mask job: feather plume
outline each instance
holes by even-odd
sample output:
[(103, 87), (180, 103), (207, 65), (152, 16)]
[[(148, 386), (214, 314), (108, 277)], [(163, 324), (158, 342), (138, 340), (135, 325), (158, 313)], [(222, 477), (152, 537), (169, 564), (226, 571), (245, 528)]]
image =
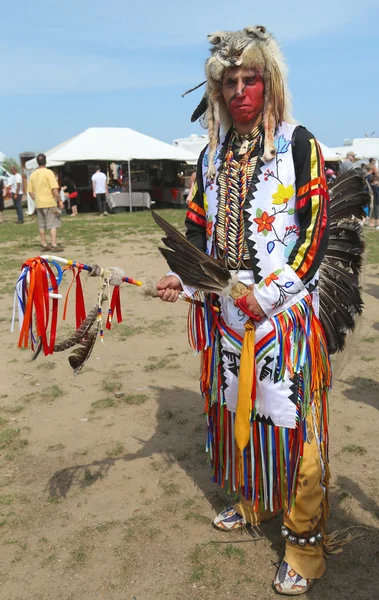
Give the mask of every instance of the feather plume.
[(97, 317), (98, 305), (95, 305), (87, 315), (86, 319), (82, 322), (80, 326), (70, 337), (63, 341), (54, 345), (54, 352), (60, 352), (68, 349), (81, 342), (93, 325)]
[(337, 178), (330, 190), (330, 230), (328, 246), (320, 270), (319, 286), (320, 290), (320, 317), (326, 334), (330, 355), (344, 348), (348, 332), (354, 329), (356, 316), (362, 313), (363, 304), (359, 282), (359, 275), (362, 267), (364, 247), (361, 218), (364, 214), (364, 207), (370, 203), (370, 195), (367, 191), (367, 184), (363, 172), (359, 169), (353, 169)]
[(206, 94), (204, 94), (204, 95), (197, 107), (194, 111), (191, 117), (191, 122), (193, 123), (197, 121), (200, 117), (202, 117), (207, 110), (208, 108), (208, 98)]
[(74, 371), (74, 375), (80, 372), (85, 364), (88, 360), (93, 350), (96, 340), (98, 332), (98, 325), (89, 331), (88, 338), (80, 347), (76, 348), (73, 352), (68, 358), (70, 365)]
[(231, 277), (229, 270), (221, 265), (214, 259), (208, 256), (187, 240), (184, 236), (165, 220), (154, 212), (151, 212), (155, 221), (163, 230), (168, 237), (162, 238), (166, 248), (158, 248), (165, 258), (171, 270), (178, 274), (185, 285), (193, 286), (202, 291), (211, 292), (222, 293), (225, 287), (229, 284)]

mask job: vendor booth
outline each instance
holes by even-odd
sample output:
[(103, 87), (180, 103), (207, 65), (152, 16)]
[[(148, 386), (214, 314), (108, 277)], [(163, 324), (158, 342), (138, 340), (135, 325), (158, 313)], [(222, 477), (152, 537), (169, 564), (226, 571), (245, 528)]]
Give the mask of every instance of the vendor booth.
[[(122, 210), (137, 208), (149, 208), (153, 202), (160, 206), (185, 205), (184, 197), (185, 185), (184, 172), (187, 161), (194, 161), (194, 154), (189, 151), (178, 148), (127, 128), (90, 128), (47, 152), (47, 166), (58, 168), (59, 181), (66, 173), (74, 181), (80, 197), (81, 210), (96, 210), (96, 202), (93, 198), (91, 180), (97, 163), (107, 176), (109, 193), (107, 199), (109, 209), (115, 212)], [(34, 158), (26, 164), (27, 169), (32, 170), (38, 167)]]

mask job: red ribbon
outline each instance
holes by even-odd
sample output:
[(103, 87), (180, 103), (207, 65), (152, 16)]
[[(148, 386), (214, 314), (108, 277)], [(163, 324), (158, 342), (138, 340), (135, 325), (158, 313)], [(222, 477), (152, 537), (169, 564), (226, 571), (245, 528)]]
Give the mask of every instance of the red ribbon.
[(247, 295), (244, 296), (240, 298), (238, 298), (235, 302), (236, 306), (240, 309), (248, 316), (254, 321), (258, 322), (261, 321), (261, 317), (250, 311), (247, 304)]
[(41, 337), (43, 349), (45, 355), (52, 354), (54, 349), (56, 334), (58, 306), (58, 298), (52, 299), (52, 311), (50, 329), (50, 340), (48, 340), (48, 331), (50, 316), (50, 308), (49, 287), (48, 274), (50, 278), (53, 293), (58, 293), (58, 285), (54, 274), (47, 261), (40, 257), (32, 259), (28, 259), (21, 268), (28, 267), (30, 275), (30, 281), (27, 301), (23, 323), (20, 334), (18, 345), (27, 348), (30, 334), (32, 329), (33, 311), (33, 306), (35, 311), (37, 327), (37, 335)]
[(78, 329), (83, 321), (85, 320), (86, 316), (86, 312), (82, 287), (81, 278), (80, 280), (81, 267), (79, 266), (75, 281), (76, 281), (76, 328)]
[[(110, 311), (111, 318), (113, 318), (114, 311), (116, 310), (117, 318), (118, 323), (122, 322), (121, 304), (120, 299), (120, 290), (119, 286), (115, 286), (113, 292), (111, 302)], [(108, 316), (106, 325), (106, 329), (111, 329), (111, 321), (108, 314)]]

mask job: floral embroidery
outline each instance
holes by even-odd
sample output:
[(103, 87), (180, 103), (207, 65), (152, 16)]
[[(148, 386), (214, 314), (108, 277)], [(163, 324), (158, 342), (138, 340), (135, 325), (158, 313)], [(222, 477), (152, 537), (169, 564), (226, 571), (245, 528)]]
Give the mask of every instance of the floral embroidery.
[(272, 282), (279, 279), (278, 275), (275, 274), (275, 272), (269, 276), (264, 279), (265, 286), (268, 287), (269, 287)]
[(295, 192), (295, 191), (292, 185), (284, 186), (283, 184), (279, 183), (277, 191), (273, 195), (272, 193), (273, 203), (274, 205), (278, 205), (287, 204), (292, 197), (294, 196)]
[(212, 238), (213, 232), (213, 221), (212, 216), (210, 216), (206, 226), (206, 235), (208, 240)]
[(267, 212), (260, 209), (257, 209), (256, 213), (257, 217), (253, 220), (258, 226), (258, 233), (263, 233), (265, 236), (273, 229), (272, 224), (275, 220), (275, 216), (269, 216)]
[(262, 280), (258, 285), (258, 289), (262, 289), (264, 286), (269, 287), (272, 283), (276, 287), (279, 293), (279, 297), (272, 305), (274, 310), (278, 308), (283, 305), (288, 295), (296, 295), (299, 291), (290, 292), (290, 288), (294, 285), (295, 281), (289, 280), (284, 283), (283, 284), (279, 282), (279, 275), (285, 270), (284, 269), (278, 269)]
[(291, 140), (286, 140), (283, 134), (282, 134), (275, 140), (274, 144), (276, 149), (276, 153), (279, 154), (283, 154), (287, 152), (291, 144)]

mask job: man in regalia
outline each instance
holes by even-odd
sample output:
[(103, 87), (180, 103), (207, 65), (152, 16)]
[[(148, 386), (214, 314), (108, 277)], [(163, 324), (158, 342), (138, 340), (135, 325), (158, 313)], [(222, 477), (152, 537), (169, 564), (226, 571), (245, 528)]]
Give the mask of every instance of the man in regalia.
[[(196, 181), (186, 217), (187, 238), (198, 248), (222, 262), (247, 289), (243, 299), (212, 295), (209, 301), (218, 307), (217, 326), (209, 326), (209, 344), (203, 349), (201, 386), (206, 405), (207, 447), (215, 481), (241, 499), (215, 518), (214, 525), (225, 532), (240, 529), (248, 523), (255, 525), (283, 510), (282, 534), (286, 539), (286, 551), (273, 585), (279, 594), (294, 595), (305, 593), (325, 571), (323, 546), (327, 513), (328, 452), (327, 396), (330, 383), (329, 357), (324, 332), (319, 320), (318, 270), (328, 244), (329, 202), (323, 159), (318, 142), (310, 132), (292, 122), (284, 61), (277, 43), (264, 27), (256, 26), (237, 32), (218, 32), (208, 37), (212, 48), (206, 67), (207, 91), (193, 118), (206, 118), (209, 131), (209, 143), (199, 157)], [(176, 274), (169, 274), (157, 284), (158, 295), (165, 301), (174, 302), (182, 291), (193, 297), (194, 290), (190, 290)]]

